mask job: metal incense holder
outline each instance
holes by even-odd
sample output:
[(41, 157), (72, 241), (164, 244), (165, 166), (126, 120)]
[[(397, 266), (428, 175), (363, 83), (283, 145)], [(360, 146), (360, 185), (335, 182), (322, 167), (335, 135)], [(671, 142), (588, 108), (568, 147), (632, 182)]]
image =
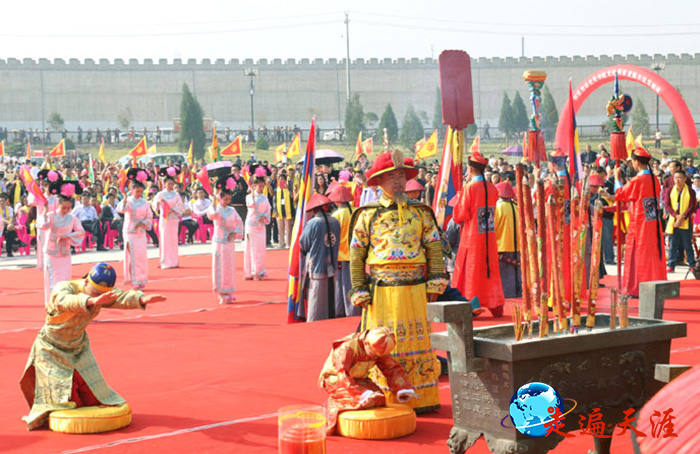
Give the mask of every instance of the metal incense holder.
[(512, 324), (473, 329), (470, 303), (444, 302), (428, 304), (428, 317), (434, 322), (447, 323), (447, 331), (430, 334), (433, 347), (447, 352), (453, 416), (454, 422), (448, 442), (451, 454), (463, 454), (482, 435), (493, 454), (520, 453), (535, 454), (546, 453), (555, 447), (564, 437), (554, 433), (542, 438), (530, 438), (513, 427), (509, 414), (510, 399), (520, 387), (528, 383), (541, 382), (550, 385), (567, 401), (574, 400), (578, 404), (565, 416), (562, 432), (575, 432), (576, 436), (589, 436), (594, 440), (597, 454), (608, 454), (611, 438), (603, 439), (580, 434), (579, 417), (589, 415), (595, 407), (600, 409), (607, 434), (612, 434), (614, 427), (625, 419), (623, 411), (633, 408), (638, 411), (664, 384), (655, 379), (655, 372), (668, 365), (672, 339), (686, 336), (686, 323), (661, 320), (664, 297), (678, 296), (679, 282), (642, 283), (640, 307), (641, 317), (630, 317), (628, 328), (610, 330), (610, 314), (597, 314), (593, 331), (575, 334), (526, 339), (516, 342)]

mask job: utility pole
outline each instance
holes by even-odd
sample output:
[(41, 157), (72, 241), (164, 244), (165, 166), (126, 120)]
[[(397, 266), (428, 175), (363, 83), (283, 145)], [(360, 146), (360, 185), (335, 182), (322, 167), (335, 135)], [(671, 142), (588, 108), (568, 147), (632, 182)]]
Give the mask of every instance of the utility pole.
[(525, 39), (523, 35), (521, 38), (521, 56), (524, 57), (525, 57)]
[(346, 26), (346, 94), (347, 100), (349, 103), (351, 95), (350, 72), (350, 52), (349, 29), (349, 13), (345, 11), (345, 20), (344, 22)]
[(250, 78), (250, 90), (251, 112), (251, 125), (253, 132), (255, 132), (254, 117), (254, 77), (258, 75), (258, 68), (245, 68), (244, 71), (244, 75)]
[[(665, 69), (665, 62), (657, 62), (659, 63), (654, 63), (651, 67), (651, 69), (657, 73), (658, 76), (660, 74), (659, 73)], [(657, 93), (656, 100), (656, 130), (659, 130), (659, 96)]]

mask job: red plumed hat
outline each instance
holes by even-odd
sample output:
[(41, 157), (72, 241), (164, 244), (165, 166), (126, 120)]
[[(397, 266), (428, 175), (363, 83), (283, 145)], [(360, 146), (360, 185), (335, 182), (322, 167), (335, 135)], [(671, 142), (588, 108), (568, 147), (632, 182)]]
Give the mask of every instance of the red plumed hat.
[(378, 156), (373, 165), (367, 172), (367, 184), (370, 186), (378, 186), (378, 176), (391, 171), (404, 168), (407, 180), (413, 179), (418, 174), (418, 170), (414, 166), (413, 158), (404, 158), (403, 154), (400, 151), (396, 150), (390, 153), (384, 153)]

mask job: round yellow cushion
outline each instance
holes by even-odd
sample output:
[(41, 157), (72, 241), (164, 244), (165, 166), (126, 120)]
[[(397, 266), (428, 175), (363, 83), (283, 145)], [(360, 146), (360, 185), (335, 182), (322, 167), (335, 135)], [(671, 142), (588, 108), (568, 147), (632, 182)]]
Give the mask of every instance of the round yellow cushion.
[(122, 406), (106, 407), (90, 406), (67, 410), (53, 411), (49, 417), (49, 425), (50, 429), (57, 432), (77, 434), (98, 433), (111, 431), (123, 428), (127, 426), (131, 423), (132, 414), (131, 409), (125, 402)]
[(340, 435), (351, 438), (377, 440), (398, 438), (412, 434), (416, 427), (416, 414), (410, 406), (401, 404), (387, 404), (387, 406), (362, 410), (344, 411), (339, 414), (337, 424), (337, 431)]

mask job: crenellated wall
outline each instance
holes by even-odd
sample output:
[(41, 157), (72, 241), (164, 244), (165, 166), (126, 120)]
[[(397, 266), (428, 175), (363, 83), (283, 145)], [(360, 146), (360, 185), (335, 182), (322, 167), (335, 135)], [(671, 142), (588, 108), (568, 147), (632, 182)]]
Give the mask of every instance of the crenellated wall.
[[(149, 60), (55, 60), (9, 59), (0, 61), (0, 127), (40, 127), (54, 110), (62, 115), (68, 129), (95, 127), (116, 127), (119, 113), (128, 107), (133, 115), (132, 125), (137, 128), (169, 127), (179, 114), (182, 83), (188, 83), (205, 110), (205, 116), (235, 129), (245, 129), (250, 123), (250, 81), (243, 70), (256, 67), (258, 74), (255, 78), (255, 126), (295, 125), (306, 127), (312, 115), (317, 115), (321, 128), (331, 128), (343, 122), (345, 106), (345, 61), (333, 59), (215, 60)], [(477, 122), (489, 121), (492, 127), (496, 126), (504, 90), (511, 98), (517, 89), (527, 102), (528, 93), (521, 76), (526, 69), (541, 69), (548, 73), (547, 83), (560, 110), (567, 98), (569, 77), (576, 84), (598, 69), (615, 64), (633, 64), (648, 68), (657, 62), (666, 62), (662, 75), (680, 90), (694, 115), (700, 118), (700, 55), (678, 55), (576, 56), (517, 58), (480, 58), (472, 60), (473, 89)], [(380, 116), (387, 103), (391, 103), (400, 123), (409, 103), (432, 118), (439, 79), (437, 59), (386, 59), (355, 59), (351, 65), (351, 89), (360, 94), (365, 112), (373, 112)], [(605, 120), (605, 106), (613, 88), (593, 93), (578, 115), (579, 124), (599, 124)], [(653, 124), (656, 98), (651, 90), (630, 82), (621, 82), (622, 90), (643, 101)], [(662, 103), (660, 114), (662, 124), (670, 121), (670, 112)]]

